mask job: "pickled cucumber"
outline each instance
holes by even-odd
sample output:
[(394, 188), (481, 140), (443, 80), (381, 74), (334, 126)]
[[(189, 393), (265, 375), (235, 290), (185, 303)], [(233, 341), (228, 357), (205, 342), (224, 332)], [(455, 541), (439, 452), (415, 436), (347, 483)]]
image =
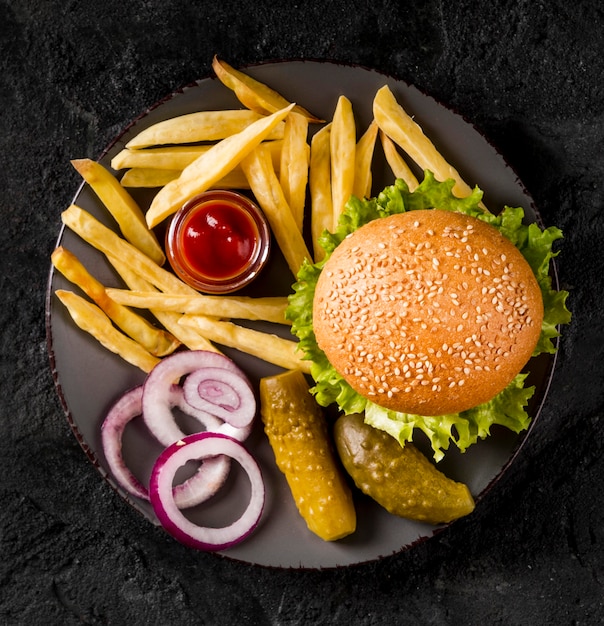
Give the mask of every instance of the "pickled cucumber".
[(391, 435), (367, 425), (360, 414), (340, 416), (335, 424), (334, 431), (335, 444), (342, 463), (358, 488), (394, 515), (433, 524), (446, 523), (473, 512), (475, 504), (472, 496), (466, 484), (453, 481), (441, 472), (409, 441), (403, 448)]
[(299, 512), (306, 522), (310, 530), (325, 541), (337, 540), (354, 532), (356, 528), (356, 515), (351, 492), (332, 445), (324, 415), (310, 394), (308, 383), (300, 370), (293, 370), (275, 376), (263, 378), (260, 382), (261, 415), (269, 442), (274, 452), (277, 466), (285, 476)]

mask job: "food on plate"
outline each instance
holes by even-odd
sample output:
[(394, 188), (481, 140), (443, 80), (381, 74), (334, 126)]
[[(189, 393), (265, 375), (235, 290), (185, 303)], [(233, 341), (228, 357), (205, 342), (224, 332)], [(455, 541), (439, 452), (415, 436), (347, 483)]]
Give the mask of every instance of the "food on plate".
[(241, 165), (247, 178), (251, 189), (259, 205), (263, 211), (270, 225), (271, 230), (279, 246), (294, 277), (305, 259), (311, 258), (301, 231), (298, 227), (294, 216), (287, 202), (275, 171), (269, 152), (264, 145), (260, 145), (242, 160)]
[(58, 289), (55, 294), (67, 309), (70, 315), (78, 327), (92, 336), (107, 349), (116, 354), (129, 363), (145, 372), (150, 372), (161, 360), (149, 352), (138, 343), (118, 330), (104, 312), (96, 305), (71, 291)]
[(373, 111), (376, 122), (382, 132), (404, 150), (423, 171), (428, 170), (432, 172), (437, 180), (444, 181), (450, 179), (454, 180), (453, 193), (458, 197), (466, 197), (471, 195), (472, 190), (470, 186), (465, 183), (456, 169), (448, 163), (429, 138), (425, 136), (421, 127), (408, 114), (398, 102), (388, 86), (386, 84), (376, 92), (373, 102)]
[[(523, 209), (506, 207), (495, 215), (483, 205), (481, 190), (468, 186), (397, 100), (387, 84), (376, 92), (372, 109), (374, 117), (363, 130), (357, 123), (351, 100), (340, 94), (331, 120), (326, 123), (257, 80), (214, 58), (213, 66), (219, 79), (248, 110), (200, 111), (153, 124), (133, 137), (110, 163), (115, 170), (126, 169), (120, 181), (101, 165), (84, 158), (72, 162), (119, 224), (122, 236), (74, 204), (61, 214), (64, 225), (105, 256), (128, 289), (115, 289), (99, 284), (73, 255), (59, 247), (51, 257), (57, 269), (109, 313), (116, 327), (97, 305), (66, 290), (55, 291), (78, 325), (131, 364), (148, 373), (143, 386), (127, 391), (112, 407), (102, 428), (104, 452), (114, 480), (130, 495), (151, 500), (156, 516), (169, 533), (190, 547), (212, 550), (224, 549), (244, 539), (259, 522), (264, 506), (264, 487), (258, 465), (242, 444), (250, 433), (255, 415), (254, 392), (242, 372), (220, 352), (220, 346), (237, 349), (286, 370), (260, 381), (261, 413), (268, 439), (300, 513), (313, 533), (330, 542), (355, 532), (356, 518), (352, 493), (334, 449), (334, 438), (343, 464), (358, 488), (395, 515), (437, 524), (471, 513), (475, 504), (468, 488), (445, 477), (411, 442), (418, 430), (425, 434), (437, 462), (453, 442), (462, 452), (499, 424), (519, 433), (531, 423), (526, 408), (535, 389), (526, 385), (531, 356), (554, 352), (558, 325), (569, 322), (565, 291), (554, 291), (548, 268), (560, 230), (525, 224)], [(154, 234), (168, 217), (174, 227), (184, 204), (215, 187), (241, 190), (258, 203), (295, 282), (288, 297), (207, 296), (208, 285), (191, 286), (163, 265), (166, 257)], [(239, 520), (220, 530), (196, 525), (179, 511), (203, 502), (223, 488), (233, 459), (240, 463), (252, 482), (250, 502)], [(121, 455), (122, 432), (138, 415), (165, 449), (155, 463), (148, 486), (133, 476)], [(225, 238), (211, 237), (204, 259), (222, 267), (246, 256), (239, 246), (250, 239), (236, 234), (233, 227)], [(374, 154), (378, 137), (395, 182), (372, 198)], [(125, 188), (158, 188), (145, 216)], [(199, 421), (204, 432), (188, 435), (175, 419), (175, 410)], [(190, 478), (173, 486), (176, 471), (191, 460), (202, 462)], [(148, 309), (166, 331), (146, 322), (127, 307)], [(331, 407), (341, 413), (333, 434), (321, 407)], [(136, 325), (136, 342), (117, 329)], [(275, 335), (254, 321), (280, 324)]]
[[(322, 240), (327, 256), (318, 264), (305, 263), (300, 272), (286, 313), (306, 358), (311, 361), (315, 398), (324, 407), (336, 403), (344, 413), (364, 412), (367, 423), (389, 433), (402, 444), (412, 439), (415, 428), (423, 431), (431, 441), (435, 459), (440, 460), (452, 440), (462, 451), (480, 438), (486, 437), (495, 423), (519, 433), (531, 422), (525, 407), (535, 388), (523, 386), (528, 373), (520, 371), (526, 357), (556, 351), (551, 339), (558, 336), (557, 325), (571, 320), (565, 305), (566, 293), (553, 290), (549, 273), (553, 242), (561, 237), (561, 231), (553, 226), (543, 230), (536, 224), (523, 224), (523, 209), (507, 207), (496, 217), (481, 207), (482, 192), (476, 188), (468, 198), (458, 198), (452, 193), (453, 179), (439, 183), (428, 170), (420, 186), (412, 193), (401, 179), (374, 198), (363, 201), (352, 197), (335, 233), (325, 233)], [(363, 266), (363, 239), (355, 244), (354, 231), (379, 232), (384, 223), (388, 237), (370, 242), (381, 254), (367, 262), (371, 279), (356, 294), (344, 295), (350, 299), (339, 321), (337, 310), (327, 309), (324, 321), (322, 308), (314, 303), (317, 286), (334, 279), (332, 293), (319, 291), (319, 297), (338, 301), (339, 286), (335, 271), (330, 277), (329, 258), (342, 246), (358, 256), (349, 266), (351, 276)], [(476, 220), (481, 220), (513, 243), (530, 266), (543, 303), (535, 302), (534, 290), (518, 259), (508, 254), (510, 243), (494, 238), (505, 246), (473, 242), (470, 225), (476, 230)], [(341, 323), (341, 348), (350, 352), (354, 359), (332, 363), (317, 341), (318, 337), (335, 360), (333, 348), (320, 333), (328, 315), (334, 316), (333, 330)], [(423, 242), (398, 232), (400, 216), (409, 213), (407, 225), (427, 223), (425, 210), (434, 211), (436, 216), (446, 216), (450, 212), (451, 225), (422, 227)], [(344, 316), (365, 307), (365, 301), (382, 301), (380, 307), (359, 316), (364, 341), (357, 340)], [(483, 390), (475, 390), (472, 379), (484, 380), (504, 369), (509, 384), (501, 391), (502, 379)], [(528, 341), (524, 351), (511, 355), (509, 335), (513, 332)], [(422, 402), (396, 405), (393, 400), (412, 397), (411, 391), (427, 387)], [(500, 306), (511, 316), (510, 323), (521, 323), (520, 331), (507, 328), (507, 321), (492, 329), (496, 319), (500, 319)], [(393, 260), (405, 267), (406, 283), (390, 273)], [(460, 390), (481, 391), (470, 399), (476, 403), (470, 407)], [(516, 285), (507, 278), (528, 283), (518, 299)], [(373, 381), (372, 360), (391, 370), (376, 371)], [(416, 303), (408, 302), (401, 294), (411, 288)], [(482, 360), (487, 351), (501, 357), (497, 360)], [(486, 256), (491, 264), (481, 269), (477, 262)], [(448, 380), (451, 368), (459, 374), (459, 378)], [(428, 270), (422, 268), (422, 257), (428, 258)], [(353, 376), (357, 382), (355, 388), (347, 381)], [(403, 239), (391, 250), (397, 235)], [(432, 245), (432, 230), (439, 243)], [(370, 342), (379, 337), (375, 350)], [(467, 248), (460, 248), (454, 236)], [(376, 222), (365, 231), (361, 227)], [(368, 348), (362, 346), (369, 335)], [(512, 305), (505, 301), (510, 293)], [(490, 282), (497, 276), (501, 283)], [(442, 329), (451, 336), (441, 336)]]
[(297, 342), (279, 336), (275, 334), (245, 327), (229, 321), (223, 321), (201, 315), (193, 315), (185, 314), (180, 319), (179, 323), (190, 327), (199, 331), (201, 335), (209, 340), (228, 347), (235, 348), (249, 354), (286, 369), (300, 369), (306, 372), (310, 372), (310, 365), (302, 356), (297, 349)]
[(397, 149), (395, 144), (384, 132), (380, 130), (380, 140), (386, 160), (395, 177), (403, 179), (407, 185), (410, 191), (414, 191), (418, 187), (419, 183), (416, 177), (407, 163)]
[(184, 283), (168, 270), (161, 267), (149, 257), (123, 239), (112, 230), (104, 225), (91, 214), (73, 203), (69, 208), (62, 212), (61, 217), (63, 223), (84, 240), (92, 246), (105, 254), (119, 259), (135, 268), (137, 273), (158, 288), (174, 293), (197, 294), (195, 290)]
[(209, 293), (229, 293), (239, 290), (257, 278), (268, 261), (271, 245), (271, 232), (266, 218), (254, 202), (242, 194), (224, 190), (205, 191), (187, 202), (176, 212), (168, 228), (165, 241), (166, 253), (170, 266), (183, 281), (198, 291)]
[(106, 293), (116, 302), (131, 307), (161, 311), (168, 311), (226, 318), (269, 321), (274, 323), (289, 324), (285, 317), (285, 311), (287, 307), (287, 298), (283, 296), (251, 297), (233, 295), (229, 296), (193, 295), (173, 294), (148, 291), (139, 291), (132, 289), (107, 288)]
[[(219, 141), (241, 132), (257, 121), (265, 119), (264, 115), (248, 110), (220, 110), (216, 111), (201, 111), (179, 116), (158, 122), (141, 131), (127, 142), (126, 146), (129, 150), (176, 144), (190, 144), (198, 142), (208, 142)], [(283, 135), (284, 123), (276, 123), (268, 132), (266, 139), (281, 139)]]
[(418, 448), (409, 442), (403, 447), (391, 436), (366, 424), (361, 414), (341, 415), (334, 424), (334, 439), (337, 451), (345, 469), (359, 489), (391, 513), (395, 515), (436, 525), (449, 522), (469, 514), (474, 510), (474, 499), (466, 485), (452, 480), (436, 468)]
[(292, 105), (285, 108), (252, 123), (239, 133), (230, 136), (213, 145), (211, 149), (201, 155), (181, 172), (180, 176), (163, 187), (159, 191), (154, 197), (146, 214), (146, 220), (150, 229), (157, 225), (175, 212), (186, 202), (197, 195), (207, 190), (236, 166), (246, 156), (267, 137), (273, 128), (286, 117), (293, 107)]
[[(139, 149), (123, 148), (111, 161), (111, 167), (115, 170), (120, 170), (131, 167), (130, 171), (139, 172), (136, 176), (130, 175), (135, 178), (144, 174), (149, 177), (154, 173), (157, 177), (164, 176), (169, 180), (179, 175), (182, 170), (211, 148), (212, 143), (198, 144), (180, 146), (164, 146)], [(245, 179), (239, 167), (235, 167), (215, 185), (222, 187), (226, 186), (232, 186), (239, 180), (245, 189)], [(268, 140), (263, 143), (270, 149), (276, 171), (279, 171), (283, 144), (283, 140)], [(125, 187), (124, 177), (130, 172), (125, 172), (120, 181)]]
[(543, 305), (540, 288), (530, 266), (515, 246), (494, 227), (472, 216), (438, 209), (425, 209), (400, 213), (370, 221), (353, 232), (334, 250), (318, 278), (313, 301), (313, 327), (318, 346), (345, 381), (358, 393), (383, 407), (399, 412), (432, 416), (459, 413), (490, 400), (510, 383), (531, 357), (541, 332)]
[(324, 415), (309, 393), (309, 386), (302, 372), (297, 369), (274, 376), (263, 378), (260, 383), (261, 414), (266, 434), (274, 453), (277, 465), (286, 478), (298, 510), (311, 531), (326, 541), (333, 541), (352, 534), (356, 528), (356, 514), (350, 489), (337, 461)]
[[(204, 350), (219, 351), (208, 340), (204, 338), (192, 329), (179, 324), (181, 314), (177, 312), (160, 310), (150, 306), (149, 311), (157, 320), (163, 326), (182, 343), (183, 346), (193, 350)], [(111, 255), (107, 255), (107, 259), (128, 288), (130, 290), (135, 290), (142, 291), (156, 295), (161, 295), (161, 292), (150, 283), (140, 276), (131, 266)]]
[[(184, 545), (200, 550), (213, 551), (228, 549), (244, 540), (255, 530), (262, 516), (265, 500), (265, 487), (259, 465), (253, 456), (241, 443), (230, 437), (217, 433), (203, 432), (188, 436), (168, 447), (159, 457), (154, 466), (150, 482), (150, 500), (158, 519), (166, 531)], [(219, 456), (226, 456), (239, 464), (249, 477), (251, 491), (248, 503), (242, 514), (233, 522), (225, 527), (201, 526), (189, 520), (175, 504), (172, 485), (177, 471), (190, 461), (213, 459)]]
[(106, 288), (90, 274), (75, 255), (60, 245), (52, 253), (51, 260), (55, 268), (69, 280), (76, 285), (103, 310), (106, 315), (127, 335), (136, 341), (152, 355), (160, 357), (172, 353), (181, 343), (168, 332), (153, 325), (147, 320), (124, 306), (116, 302), (109, 296)]
[(323, 232), (332, 228), (333, 224), (333, 208), (331, 194), (331, 166), (330, 143), (331, 122), (316, 132), (312, 138), (311, 143), (309, 170), (310, 216), (310, 223), (312, 246), (315, 261), (320, 261), (324, 253), (319, 243), (319, 239)]
[[(256, 412), (256, 402), (248, 378), (232, 361), (223, 355), (202, 350), (176, 353), (166, 358), (148, 374), (143, 384), (126, 391), (111, 407), (102, 423), (101, 432), (104, 455), (114, 480), (129, 494), (149, 501), (150, 495), (148, 485), (134, 475), (123, 455), (122, 442), (125, 430), (134, 419), (141, 417), (150, 434), (166, 448), (185, 439), (188, 435), (181, 430), (180, 421), (182, 413), (198, 421), (197, 431), (225, 436), (243, 443), (248, 438)], [(173, 487), (174, 504), (181, 509), (193, 507), (210, 499), (222, 488), (229, 474), (230, 463), (228, 458), (221, 455), (203, 461), (189, 477), (180, 477)]]
[[(120, 181), (123, 187), (131, 189), (140, 188), (159, 188), (178, 178), (183, 170), (160, 169), (137, 167), (133, 167), (125, 172)], [(220, 188), (229, 188), (225, 185), (220, 185)]]
[(113, 175), (99, 163), (90, 159), (77, 159), (70, 162), (82, 177), (92, 188), (109, 212), (115, 219), (124, 238), (138, 248), (159, 265), (163, 264), (165, 260), (164, 253), (154, 233), (146, 227), (145, 218), (141, 209), (132, 197)]
[(309, 162), (309, 152), (310, 148), (307, 142), (308, 130), (308, 121), (306, 117), (292, 111), (285, 120), (284, 138), (282, 147), (279, 174), (279, 181), (283, 190), (284, 197), (293, 215), (298, 228), (301, 233), (303, 229)]
[[(269, 115), (289, 105), (288, 101), (280, 94), (265, 84), (240, 71), (235, 69), (227, 63), (214, 56), (212, 66), (219, 80), (227, 87), (233, 91), (241, 103), (249, 109), (264, 115)], [(297, 104), (293, 110), (305, 117), (311, 122), (318, 122), (322, 121)]]
[(331, 230), (336, 227), (339, 216), (344, 209), (346, 203), (353, 193), (355, 180), (356, 142), (356, 136), (357, 130), (351, 101), (347, 97), (342, 95), (338, 99), (331, 124), (330, 139), (331, 179), (332, 207), (333, 213)]
[(376, 122), (372, 121), (357, 143), (355, 151), (355, 168), (353, 188), (353, 195), (360, 198), (370, 197), (372, 189), (372, 167), (374, 150), (378, 132), (378, 128)]
[(175, 146), (163, 146), (140, 149), (134, 148), (124, 148), (111, 159), (111, 168), (117, 171), (127, 168), (138, 168), (181, 171), (202, 154), (210, 150), (211, 144), (193, 145), (188, 144)]

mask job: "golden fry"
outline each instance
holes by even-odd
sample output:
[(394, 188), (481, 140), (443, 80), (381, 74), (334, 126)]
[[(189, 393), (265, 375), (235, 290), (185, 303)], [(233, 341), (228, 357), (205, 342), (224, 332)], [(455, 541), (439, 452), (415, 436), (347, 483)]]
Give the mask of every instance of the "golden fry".
[(111, 167), (115, 170), (119, 170), (129, 168), (148, 168), (170, 170), (182, 170), (203, 153), (210, 149), (211, 144), (207, 145), (195, 146), (177, 146), (161, 147), (142, 149), (136, 149), (124, 148), (111, 159)]
[(114, 176), (99, 163), (88, 159), (78, 159), (70, 162), (97, 195), (116, 221), (125, 239), (141, 250), (161, 266), (165, 261), (165, 257), (154, 233), (147, 227), (143, 213), (135, 201)]
[(395, 177), (404, 180), (410, 191), (414, 191), (418, 187), (419, 183), (417, 179), (406, 162), (398, 151), (393, 141), (381, 130), (380, 135), (381, 142), (386, 159)]
[(183, 170), (173, 170), (136, 167), (126, 171), (120, 180), (123, 187), (130, 188), (160, 188), (166, 185), (170, 182), (177, 179), (181, 174)]
[(130, 244), (87, 212), (76, 205), (73, 204), (61, 214), (62, 222), (88, 243), (108, 256), (116, 257), (131, 267), (146, 280), (163, 291), (173, 293), (198, 294), (195, 290), (188, 286), (169, 271), (165, 270), (135, 247)]
[(333, 224), (331, 230), (336, 229), (340, 215), (343, 211), (346, 203), (352, 194), (354, 185), (356, 150), (356, 127), (351, 102), (344, 96), (340, 96), (333, 117), (330, 136), (332, 200), (333, 210)]
[[(139, 168), (181, 171), (200, 156), (211, 148), (213, 144), (177, 146), (160, 147), (141, 149), (134, 149), (124, 148), (111, 160), (111, 167), (115, 170), (130, 168)], [(271, 149), (276, 169), (278, 169), (283, 142), (282, 140), (266, 141), (266, 145)]]
[(371, 196), (372, 184), (372, 168), (371, 168), (378, 127), (373, 120), (357, 144), (355, 152), (355, 169), (353, 190), (353, 194), (360, 199), (368, 198)]
[(192, 314), (198, 314), (221, 318), (234, 319), (258, 320), (284, 324), (290, 324), (285, 319), (285, 310), (288, 304), (287, 297), (277, 297), (213, 296), (201, 295), (193, 296), (144, 291), (113, 289), (107, 289), (107, 294), (113, 299), (121, 304), (132, 307)]
[[(256, 80), (244, 73), (235, 69), (227, 63), (214, 56), (212, 66), (219, 80), (226, 86), (233, 91), (241, 103), (249, 109), (264, 115), (271, 114), (291, 104), (285, 98), (262, 82)], [(311, 122), (320, 122), (324, 121), (317, 118), (301, 106), (296, 105), (294, 111), (305, 117)]]
[(312, 260), (301, 232), (297, 227), (291, 211), (286, 201), (278, 179), (274, 170), (270, 154), (264, 146), (260, 145), (254, 150), (242, 161), (241, 165), (257, 201), (269, 222), (272, 231), (293, 275), (296, 276), (301, 265), (305, 259)]
[(299, 114), (292, 112), (285, 121), (285, 127), (283, 145), (281, 155), (279, 179), (287, 202), (291, 210), (299, 230), (302, 231), (303, 226), (309, 163), (309, 148), (307, 143), (308, 125), (308, 120)]
[[(163, 326), (176, 337), (183, 345), (192, 350), (207, 350), (219, 352), (219, 350), (192, 328), (179, 324), (180, 314), (168, 311), (161, 311), (150, 307), (150, 311)], [(118, 273), (129, 289), (150, 292), (159, 293), (151, 284), (135, 272), (128, 264), (124, 263), (113, 256), (109, 255), (107, 259)]]
[[(179, 178), (183, 170), (172, 170), (141, 168), (134, 168), (125, 172), (121, 180), (123, 187), (136, 188), (151, 188), (162, 187)], [(249, 185), (245, 176), (240, 168), (235, 168), (210, 187), (210, 189), (249, 189)]]
[(471, 194), (472, 190), (462, 179), (456, 169), (452, 167), (438, 151), (430, 140), (424, 134), (420, 126), (405, 112), (403, 108), (396, 100), (390, 88), (386, 85), (377, 91), (373, 104), (373, 110), (376, 121), (381, 130), (405, 151), (422, 170), (430, 170), (437, 180), (444, 181), (452, 178), (455, 182), (452, 192), (459, 197), (465, 197)]
[[(203, 111), (182, 115), (159, 122), (142, 131), (126, 144), (126, 148), (132, 149), (171, 144), (183, 144), (218, 141), (239, 133), (255, 122), (265, 117), (253, 111), (245, 110), (219, 110), (217, 111)], [(279, 139), (283, 137), (283, 125), (276, 124), (266, 138)]]
[(106, 288), (95, 278), (90, 274), (76, 256), (61, 246), (52, 252), (51, 260), (55, 268), (69, 280), (80, 288), (124, 333), (137, 342), (149, 352), (155, 356), (161, 357), (170, 354), (181, 344), (177, 339), (164, 330), (154, 327), (149, 321), (113, 300), (108, 294)]
[(129, 338), (114, 327), (109, 319), (99, 307), (72, 292), (64, 290), (57, 290), (56, 295), (66, 307), (77, 326), (90, 334), (106, 348), (112, 352), (117, 354), (126, 361), (147, 373), (151, 371), (160, 360), (148, 352), (137, 342)]
[(297, 349), (297, 342), (285, 339), (273, 334), (250, 329), (230, 322), (221, 321), (200, 315), (183, 315), (180, 324), (189, 325), (196, 329), (210, 340), (222, 345), (234, 348), (286, 369), (301, 369), (306, 373), (310, 373), (310, 362), (302, 360)]
[(327, 124), (313, 136), (311, 142), (309, 176), (309, 182), (311, 210), (311, 236), (315, 262), (321, 261), (325, 252), (319, 243), (319, 238), (324, 230), (333, 230), (333, 210), (331, 190), (331, 171), (330, 140), (331, 124)]
[(239, 133), (222, 140), (184, 169), (180, 177), (164, 186), (155, 197), (146, 215), (147, 224), (152, 228), (174, 213), (188, 200), (208, 189), (234, 168), (248, 154), (265, 139), (272, 129), (288, 115), (294, 105), (290, 106), (255, 122)]

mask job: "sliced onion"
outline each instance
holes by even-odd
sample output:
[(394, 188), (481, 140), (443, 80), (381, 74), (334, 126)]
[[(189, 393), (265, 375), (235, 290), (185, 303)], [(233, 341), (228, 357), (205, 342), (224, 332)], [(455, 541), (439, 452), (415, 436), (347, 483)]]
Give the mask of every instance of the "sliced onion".
[[(265, 488), (260, 469), (256, 461), (241, 443), (223, 434), (205, 432), (188, 436), (167, 448), (160, 456), (154, 466), (151, 477), (149, 490), (151, 503), (160, 522), (167, 532), (183, 544), (196, 549), (213, 551), (229, 548), (246, 538), (256, 527), (261, 517), (265, 499)], [(172, 488), (174, 477), (178, 469), (190, 460), (200, 460), (218, 455), (226, 455), (237, 461), (248, 475), (251, 486), (250, 500), (243, 514), (231, 524), (222, 528), (214, 528), (199, 526), (187, 519), (178, 508), (174, 500)]]
[(143, 499), (148, 499), (148, 491), (144, 486), (132, 473), (124, 461), (122, 453), (122, 438), (126, 425), (133, 419), (141, 414), (143, 387), (138, 386), (125, 393), (112, 407), (108, 413), (101, 427), (102, 445), (106, 460), (112, 475), (121, 487), (129, 493)]
[[(108, 466), (116, 482), (127, 492), (142, 499), (149, 500), (148, 489), (137, 479), (127, 466), (123, 458), (122, 449), (122, 439), (125, 428), (130, 421), (142, 413), (143, 385), (128, 391), (113, 405), (102, 424), (101, 431), (103, 449)], [(186, 508), (194, 506), (212, 497), (223, 485), (230, 471), (230, 459), (224, 455), (213, 458), (207, 458), (190, 478), (174, 487), (174, 498), (178, 508)], [(190, 407), (184, 400), (182, 389), (175, 385), (171, 385), (167, 402), (169, 407), (176, 407), (200, 420), (207, 429), (217, 431), (227, 426), (226, 432), (245, 438), (249, 433), (249, 429), (236, 429), (224, 423), (218, 418)]]
[[(221, 368), (244, 376), (237, 366), (229, 359), (223, 355), (209, 351), (183, 351), (166, 357), (154, 367), (145, 380), (143, 395), (143, 417), (147, 426), (154, 436), (166, 447), (185, 436), (174, 420), (170, 404), (170, 391), (175, 382), (185, 376), (202, 368)], [(204, 409), (194, 409), (200, 412)], [(233, 424), (239, 426), (245, 424)]]
[(256, 401), (252, 388), (242, 372), (238, 372), (218, 367), (205, 367), (191, 373), (183, 383), (184, 396), (187, 403), (200, 410), (207, 411), (236, 427), (244, 427), (253, 421), (256, 413)]

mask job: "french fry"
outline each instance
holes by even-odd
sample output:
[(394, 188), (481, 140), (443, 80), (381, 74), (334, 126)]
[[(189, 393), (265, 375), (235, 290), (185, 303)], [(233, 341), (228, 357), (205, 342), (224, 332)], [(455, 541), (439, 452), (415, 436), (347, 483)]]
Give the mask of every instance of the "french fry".
[[(207, 350), (216, 352), (220, 352), (212, 343), (203, 337), (196, 331), (189, 327), (179, 324), (180, 314), (168, 311), (161, 311), (150, 307), (150, 311), (165, 328), (181, 341), (183, 345), (192, 350)], [(107, 259), (118, 273), (127, 286), (133, 290), (140, 290), (146, 292), (152, 292), (161, 295), (151, 284), (135, 272), (128, 264), (124, 263), (113, 256), (109, 255)]]
[(325, 252), (319, 243), (319, 238), (325, 229), (333, 231), (333, 214), (331, 190), (331, 171), (330, 140), (331, 124), (327, 124), (312, 137), (310, 153), (309, 180), (311, 224), (311, 237), (315, 262), (321, 261)]
[(269, 116), (258, 120), (239, 133), (222, 140), (184, 169), (180, 177), (164, 186), (154, 198), (146, 215), (147, 223), (151, 229), (176, 211), (188, 200), (208, 189), (234, 168), (248, 154), (265, 139), (272, 129), (288, 115), (294, 105), (289, 106)]
[[(264, 115), (271, 114), (289, 105), (288, 101), (280, 94), (263, 83), (242, 72), (235, 69), (227, 63), (214, 56), (212, 66), (219, 80), (227, 87), (233, 91), (241, 103), (249, 109)], [(322, 121), (297, 104), (294, 110), (305, 117), (311, 122), (322, 122)]]
[(101, 223), (89, 213), (73, 204), (61, 214), (62, 222), (88, 243), (108, 256), (116, 257), (126, 264), (131, 266), (139, 275), (159, 289), (171, 293), (180, 293), (195, 295), (196, 291), (187, 285), (170, 272), (164, 269), (131, 244)]
[(111, 166), (115, 171), (128, 168), (149, 168), (171, 170), (182, 170), (197, 158), (203, 153), (210, 149), (211, 144), (206, 145), (194, 146), (179, 146), (159, 147), (143, 149), (138, 149), (124, 148), (111, 159)]
[(333, 221), (331, 231), (337, 227), (339, 217), (353, 192), (355, 170), (356, 136), (356, 126), (351, 102), (344, 96), (340, 96), (337, 103), (332, 122), (332, 127), (330, 135), (331, 171), (332, 204), (333, 212)]
[[(182, 170), (173, 170), (142, 168), (133, 168), (125, 172), (121, 180), (123, 186), (130, 188), (151, 188), (162, 187), (175, 180), (181, 175)], [(249, 189), (249, 185), (245, 176), (240, 168), (235, 168), (215, 183), (209, 189), (217, 188), (220, 189)]]
[(387, 162), (391, 169), (395, 177), (404, 180), (410, 191), (414, 191), (419, 186), (419, 182), (404, 159), (398, 151), (393, 141), (382, 131), (380, 131), (380, 138), (382, 146)]
[[(127, 142), (126, 147), (130, 149), (171, 144), (184, 144), (219, 141), (239, 133), (255, 122), (265, 117), (257, 112), (246, 110), (219, 110), (217, 111), (201, 111), (170, 118), (152, 125), (144, 130)], [(266, 138), (275, 139), (282, 139), (284, 126), (277, 124), (270, 131)]]
[(301, 232), (296, 225), (294, 217), (286, 201), (280, 184), (273, 167), (271, 156), (264, 146), (260, 145), (240, 163), (258, 203), (270, 224), (271, 229), (293, 275), (296, 276), (299, 269), (305, 259), (312, 260)]
[(137, 342), (150, 353), (159, 357), (172, 353), (181, 343), (169, 333), (152, 325), (149, 321), (122, 305), (114, 301), (109, 295), (104, 285), (91, 275), (75, 255), (59, 245), (52, 253), (51, 260), (55, 268), (69, 280), (81, 289), (124, 333)]
[(285, 197), (300, 231), (303, 229), (304, 213), (308, 178), (309, 156), (309, 148), (307, 143), (308, 125), (308, 119), (292, 111), (285, 121), (285, 127), (282, 152), (281, 153), (279, 178)]
[[(133, 149), (125, 148), (112, 158), (111, 167), (115, 170), (130, 168), (143, 168), (181, 171), (196, 159), (211, 148), (213, 144), (205, 144), (203, 145), (175, 146), (166, 146), (142, 149)], [(271, 149), (276, 169), (279, 170), (280, 157), (283, 144), (283, 140), (272, 140), (265, 143)]]
[(182, 315), (180, 323), (184, 325), (190, 325), (212, 341), (225, 346), (237, 349), (286, 369), (300, 369), (306, 373), (310, 373), (310, 362), (302, 359), (297, 351), (297, 342), (285, 339), (276, 335), (243, 327), (230, 322), (221, 321), (203, 316), (202, 315)]
[(231, 319), (258, 320), (284, 324), (290, 324), (285, 318), (285, 310), (288, 305), (287, 297), (208, 296), (200, 294), (196, 296), (107, 288), (107, 294), (116, 302), (131, 307), (192, 314), (199, 314), (213, 317)]
[(444, 181), (448, 179), (453, 179), (455, 184), (452, 190), (455, 195), (461, 198), (471, 195), (472, 189), (463, 180), (455, 168), (447, 162), (434, 145), (425, 135), (421, 127), (409, 116), (398, 102), (389, 87), (385, 85), (377, 91), (373, 103), (374, 116), (381, 130), (406, 152), (422, 170), (431, 170), (437, 180)]
[(128, 188), (160, 188), (177, 179), (181, 174), (183, 170), (174, 170), (137, 167), (127, 170), (121, 178), (121, 185)]
[(82, 177), (91, 187), (104, 205), (115, 219), (124, 238), (142, 251), (161, 266), (165, 261), (165, 256), (154, 233), (147, 227), (143, 213), (139, 206), (126, 190), (112, 174), (99, 163), (89, 159), (77, 159), (70, 162)]
[(118, 355), (126, 361), (147, 373), (151, 371), (161, 359), (152, 355), (137, 342), (129, 338), (114, 327), (111, 321), (99, 307), (71, 291), (57, 290), (56, 294), (59, 299), (66, 307), (77, 326), (94, 337), (105, 348)]
[(360, 199), (368, 198), (371, 196), (372, 184), (372, 162), (375, 144), (378, 131), (378, 125), (373, 120), (358, 142), (355, 151), (355, 169), (353, 190), (353, 194)]

